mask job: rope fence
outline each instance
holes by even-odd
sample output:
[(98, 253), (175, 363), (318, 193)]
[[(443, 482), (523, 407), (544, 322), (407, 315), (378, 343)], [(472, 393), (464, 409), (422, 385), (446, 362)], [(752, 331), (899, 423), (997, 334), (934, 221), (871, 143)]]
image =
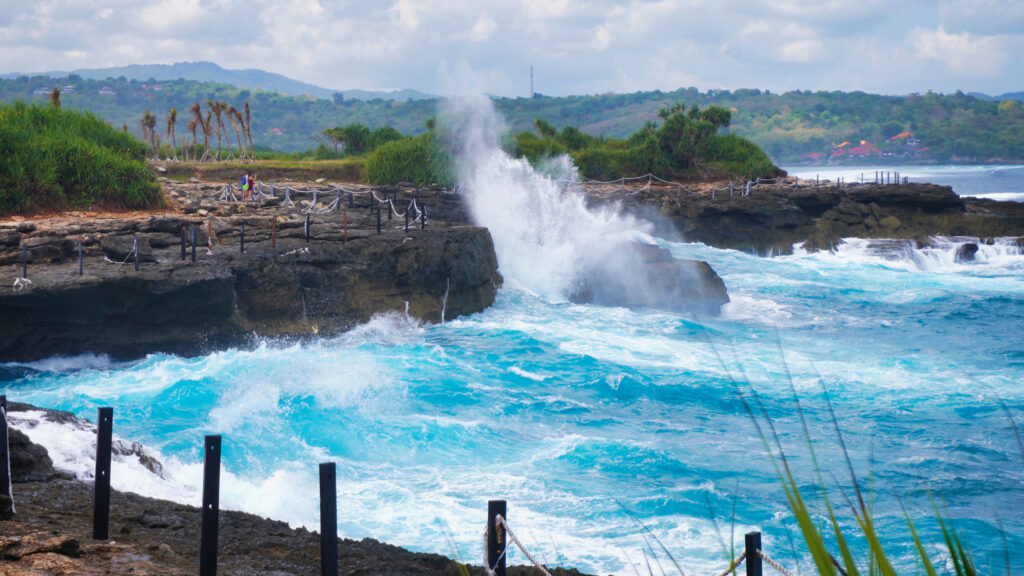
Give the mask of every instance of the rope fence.
[[(199, 576), (215, 576), (217, 569), (222, 435), (206, 435), (203, 444), (203, 479), (201, 521), (199, 557)], [(483, 535), (483, 566), (487, 576), (506, 576), (506, 563), (510, 541), (515, 546), (543, 576), (553, 576), (546, 565), (536, 559), (513, 530), (508, 519), (506, 500), (490, 500), (488, 504), (487, 520)], [(93, 516), (93, 540), (107, 540), (110, 533), (112, 431), (114, 420), (113, 407), (99, 407), (97, 411), (96, 465)], [(319, 463), (320, 500), (321, 575), (336, 575), (338, 571), (337, 469), (334, 462)], [(13, 483), (10, 474), (11, 455), (8, 449), (7, 395), (0, 395), (0, 518), (11, 517), (15, 512)], [(727, 576), (745, 562), (747, 576), (762, 576), (762, 562), (785, 576), (794, 575), (762, 551), (760, 531), (745, 534), (745, 549), (719, 576)], [(842, 573), (842, 567), (833, 557), (833, 561)]]

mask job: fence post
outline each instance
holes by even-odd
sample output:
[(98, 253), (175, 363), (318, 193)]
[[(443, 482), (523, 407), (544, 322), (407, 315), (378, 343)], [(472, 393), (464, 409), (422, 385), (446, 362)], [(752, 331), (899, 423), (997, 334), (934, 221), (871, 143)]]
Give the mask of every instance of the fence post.
[(350, 208), (354, 208), (354, 196), (353, 192), (349, 191), (348, 194), (348, 207)]
[(221, 446), (221, 435), (206, 435), (204, 445), (204, 469), (200, 555), (200, 576), (215, 576), (217, 569), (217, 552), (219, 509), (219, 493)]
[(83, 276), (83, 261), (84, 257), (83, 252), (83, 247), (82, 240), (78, 240), (77, 244), (78, 258), (78, 272), (79, 276)]
[(28, 259), (27, 251), (27, 247), (22, 244), (22, 255), (23, 273), (22, 277), (27, 279), (27, 257)]
[(0, 395), (0, 519), (8, 519), (15, 513), (10, 466), (7, 411), (6, 395)]
[(425, 204), (422, 208), (421, 213), (421, 230), (425, 229), (427, 222), (427, 208)]
[(244, 254), (245, 250), (245, 224), (243, 221), (240, 225), (240, 253)]
[(408, 233), (409, 223), (409, 208), (407, 207), (404, 215), (405, 221), (405, 226), (404, 228), (406, 233)]
[(197, 230), (194, 225), (191, 229), (191, 259), (192, 263), (196, 263), (196, 252), (197, 234)]
[(186, 227), (182, 225), (180, 242), (181, 260), (186, 260)]
[(102, 407), (98, 409), (97, 422), (97, 441), (94, 492), (93, 539), (98, 540), (107, 540), (109, 532), (110, 492), (112, 434), (113, 407)]
[(746, 569), (746, 576), (762, 576), (762, 559), (758, 552), (761, 550), (761, 532), (752, 532), (745, 535), (745, 545), (746, 555), (745, 559)]
[(336, 576), (338, 572), (337, 502), (336, 477), (336, 465), (333, 461), (329, 463), (321, 463), (319, 467), (320, 477), (321, 552), (321, 576)]
[(133, 242), (134, 262), (134, 268), (135, 272), (139, 272), (139, 260), (138, 241), (138, 237), (133, 237)]
[(343, 213), (343, 240), (346, 244), (348, 241), (348, 225), (347, 208)]
[(381, 208), (378, 204), (376, 212), (376, 226), (377, 234), (380, 235), (381, 233)]
[(306, 244), (310, 242), (310, 214), (307, 213), (305, 219), (304, 231)]
[(507, 545), (504, 528), (496, 526), (496, 516), (501, 515), (507, 522), (507, 508), (505, 500), (490, 500), (488, 504), (487, 535), (487, 564), (486, 569), (493, 570), (496, 576), (506, 576), (506, 559), (505, 550)]

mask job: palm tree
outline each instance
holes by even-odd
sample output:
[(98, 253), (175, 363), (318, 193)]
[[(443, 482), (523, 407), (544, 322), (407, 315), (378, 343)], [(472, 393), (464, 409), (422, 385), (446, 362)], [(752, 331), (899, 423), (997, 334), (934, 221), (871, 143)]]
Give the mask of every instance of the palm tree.
[(208, 110), (205, 118), (203, 122), (204, 138), (204, 146), (207, 147), (203, 157), (204, 161), (212, 156), (209, 151), (209, 135), (212, 131), (212, 111)]
[(157, 140), (155, 130), (157, 119), (149, 110), (146, 110), (141, 121), (143, 139), (148, 141), (152, 148), (154, 158), (158, 158), (158, 153)]
[(245, 132), (247, 135), (250, 153), (254, 161), (255, 157), (254, 149), (252, 141), (251, 132), (251, 120), (250, 107), (248, 101), (244, 101), (245, 121)]
[[(197, 141), (195, 129), (197, 126), (203, 128), (204, 136), (204, 153), (203, 157), (205, 158), (207, 148), (208, 140), (201, 110), (201, 105), (197, 102), (191, 106), (189, 110), (193, 117), (194, 126), (190, 124), (190, 128), (193, 133), (193, 142), (194, 148), (197, 144)], [(197, 155), (195, 150), (193, 150), (193, 159), (195, 159)]]
[(166, 140), (168, 144), (172, 144), (172, 153), (174, 158), (177, 159), (177, 146), (175, 128), (176, 128), (177, 116), (176, 108), (172, 108), (169, 113), (167, 120)]
[(220, 159), (222, 139), (223, 128), (222, 111), (223, 113), (222, 103), (217, 101), (207, 100), (207, 108), (214, 114), (217, 120), (217, 130), (218, 146), (216, 159), (219, 161)]
[(54, 107), (58, 109), (61, 107), (60, 98), (61, 93), (59, 89), (54, 87), (50, 94), (50, 99), (51, 103)]
[(227, 116), (236, 134), (236, 140), (238, 143), (240, 160), (245, 161), (245, 157), (240, 135), (238, 125), (236, 122), (236, 117), (239, 121), (241, 117), (238, 111), (234, 106), (230, 106), (227, 110)]
[[(195, 151), (197, 147), (197, 136), (196, 132), (198, 125), (198, 120), (194, 118), (188, 122), (188, 129), (191, 131), (193, 138), (192, 155), (192, 159), (195, 160)], [(188, 155), (186, 152), (185, 156), (188, 161)]]

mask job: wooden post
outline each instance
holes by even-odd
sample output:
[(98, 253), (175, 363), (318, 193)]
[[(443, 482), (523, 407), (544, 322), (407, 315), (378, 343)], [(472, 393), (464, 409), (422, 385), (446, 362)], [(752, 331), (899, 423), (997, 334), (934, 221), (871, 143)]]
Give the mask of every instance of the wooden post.
[(27, 252), (27, 247), (23, 245), (22, 248), (22, 257), (23, 271), (22, 278), (27, 278), (27, 261), (28, 257)]
[(78, 258), (78, 272), (79, 276), (83, 276), (83, 263), (84, 257), (82, 240), (78, 240), (77, 244)]
[(320, 476), (321, 554), (321, 576), (337, 576), (338, 570), (337, 502), (336, 479), (336, 463), (321, 463), (319, 468)]
[(376, 212), (376, 224), (377, 234), (380, 235), (381, 233), (381, 207), (378, 205)]
[(204, 474), (202, 504), (202, 514), (200, 556), (200, 576), (215, 576), (217, 569), (217, 553), (219, 510), (219, 491), (221, 448), (221, 435), (207, 435), (204, 441)]
[(504, 553), (507, 545), (504, 528), (497, 526), (495, 518), (499, 515), (507, 521), (507, 508), (505, 500), (490, 500), (488, 504), (487, 533), (487, 569), (492, 570), (498, 576), (506, 576), (506, 557)]
[(191, 230), (191, 259), (192, 263), (196, 263), (196, 255), (197, 233), (197, 229), (194, 225)]
[(107, 540), (109, 533), (110, 487), (113, 407), (102, 407), (98, 409), (97, 422), (97, 441), (94, 492), (93, 539), (98, 540)]
[(6, 395), (0, 395), (0, 506), (0, 519), (10, 518), (15, 512), (10, 465)]
[(311, 214), (307, 213), (305, 219), (304, 231), (305, 235), (305, 240), (308, 244), (310, 240), (310, 215)]
[(426, 205), (424, 205), (421, 211), (421, 230), (426, 228), (427, 221), (427, 209)]
[(407, 207), (404, 215), (405, 221), (405, 232), (408, 233), (409, 223), (409, 208)]
[(346, 244), (348, 241), (348, 225), (347, 208), (343, 213), (343, 240)]
[(186, 260), (186, 227), (182, 225), (180, 242), (181, 260)]
[(134, 268), (135, 272), (139, 272), (139, 260), (138, 241), (138, 237), (133, 237), (133, 245), (134, 261)]
[(745, 535), (745, 545), (746, 555), (745, 559), (746, 571), (746, 576), (762, 576), (762, 559), (758, 552), (761, 550), (761, 532), (752, 532)]
[(349, 191), (348, 194), (348, 207), (350, 208), (354, 208), (354, 196), (353, 192)]

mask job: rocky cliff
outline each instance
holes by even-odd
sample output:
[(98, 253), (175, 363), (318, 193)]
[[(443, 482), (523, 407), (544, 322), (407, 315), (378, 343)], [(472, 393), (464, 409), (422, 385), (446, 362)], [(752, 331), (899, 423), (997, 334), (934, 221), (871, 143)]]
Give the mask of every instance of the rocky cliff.
[(840, 187), (803, 185), (798, 188), (790, 180), (779, 186), (760, 186), (743, 195), (737, 187), (733, 195), (719, 190), (714, 195), (707, 189), (689, 191), (673, 186), (647, 186), (641, 189), (593, 187), (587, 190), (588, 202), (593, 205), (620, 204), (624, 211), (662, 221), (662, 232), (680, 233), (686, 240), (762, 254), (790, 253), (794, 244), (803, 243), (807, 249), (831, 249), (844, 237), (907, 239), (926, 243), (931, 236), (968, 236), (983, 240), (998, 237), (1024, 237), (1024, 204), (958, 197), (950, 187), (919, 183), (896, 185), (854, 184)]
[[(502, 280), (488, 230), (460, 222), (459, 202), (440, 190), (392, 190), (397, 206), (406, 206), (414, 193), (429, 213), (425, 229), (418, 221), (406, 230), (404, 219), (386, 216), (391, 207), (384, 203), (380, 234), (369, 193), (358, 198), (359, 204), (327, 212), (323, 201), (311, 206), (311, 197), (286, 207), (280, 196), (259, 202), (224, 202), (217, 199), (217, 186), (167, 184), (171, 206), (167, 213), (104, 215), (80, 213), (30, 221), (18, 219), (0, 224), (0, 360), (25, 360), (86, 352), (132, 357), (155, 351), (194, 353), (260, 336), (302, 336), (338, 333), (385, 311), (433, 322), (482, 310), (492, 304)], [(29, 282), (19, 281), (26, 257)], [(82, 272), (79, 276), (78, 241), (83, 247)], [(181, 247), (182, 230), (186, 239), (184, 260)], [(196, 230), (196, 247), (192, 246), (192, 229)], [(245, 252), (241, 251), (244, 224)]]

